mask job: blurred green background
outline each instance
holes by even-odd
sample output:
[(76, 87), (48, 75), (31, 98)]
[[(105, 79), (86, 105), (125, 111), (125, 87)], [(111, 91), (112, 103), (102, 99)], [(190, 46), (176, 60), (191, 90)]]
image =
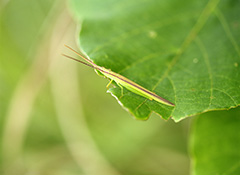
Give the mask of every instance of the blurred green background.
[(64, 43), (77, 49), (76, 42), (80, 27), (72, 17), (68, 9), (67, 2), (62, 0), (1, 0), (0, 5), (0, 127), (0, 174), (9, 175), (21, 174), (52, 175), (77, 175), (81, 174), (90, 175), (166, 175), (170, 174), (181, 175), (189, 174), (190, 163), (187, 146), (190, 118), (176, 124), (171, 120), (165, 121), (153, 113), (148, 121), (137, 121), (129, 113), (123, 109), (111, 95), (106, 93), (106, 87), (108, 80), (98, 76), (93, 70), (63, 57), (61, 53), (70, 54), (68, 50), (64, 47)]

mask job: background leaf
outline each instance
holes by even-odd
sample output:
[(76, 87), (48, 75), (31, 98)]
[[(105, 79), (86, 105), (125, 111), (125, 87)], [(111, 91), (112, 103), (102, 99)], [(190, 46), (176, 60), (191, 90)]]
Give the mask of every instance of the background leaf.
[(192, 174), (197, 175), (209, 175), (216, 174), (233, 175), (240, 174), (240, 154), (239, 150), (240, 144), (240, 136), (239, 132), (240, 118), (240, 108), (239, 108), (228, 111), (212, 112), (200, 116), (196, 118), (192, 127), (193, 128), (191, 140), (191, 148), (193, 163), (192, 170)]
[(118, 99), (120, 103), (132, 113), (137, 119), (147, 119), (153, 110), (167, 120), (171, 115), (176, 122), (186, 117), (212, 110), (233, 108), (240, 104), (240, 83), (239, 79), (240, 73), (240, 35), (239, 31), (240, 27), (240, 2), (232, 0), (214, 0), (192, 1), (188, 0), (182, 1), (175, 0), (171, 1), (141, 0), (122, 1), (110, 0), (103, 1), (93, 0), (70, 0), (71, 8), (75, 16), (82, 21), (82, 26), (80, 36), (81, 47), (93, 61), (99, 65), (121, 74), (148, 89), (176, 104), (175, 109), (154, 101), (150, 101), (129, 91), (124, 88), (124, 96), (120, 99), (120, 88), (116, 87), (109, 90)]

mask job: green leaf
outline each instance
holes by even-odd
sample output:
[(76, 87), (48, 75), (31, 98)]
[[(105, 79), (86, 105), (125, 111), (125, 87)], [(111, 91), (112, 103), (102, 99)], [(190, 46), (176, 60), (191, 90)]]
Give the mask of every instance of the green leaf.
[(214, 174), (225, 175), (233, 175), (240, 174), (240, 150), (239, 152), (240, 144), (240, 136), (239, 132), (240, 120), (240, 108), (239, 108), (228, 111), (211, 112), (200, 116), (196, 118), (193, 127), (191, 147), (192, 156), (193, 162), (193, 166), (192, 173), (198, 175), (210, 175)]
[(129, 91), (124, 88), (124, 95), (121, 99), (121, 89), (117, 86), (109, 90), (127, 110), (128, 110), (138, 119), (147, 119), (152, 111), (167, 119), (171, 116), (176, 122), (186, 117), (212, 110), (233, 108), (240, 104), (240, 47), (239, 49), (240, 41), (240, 1), (228, 0), (193, 1), (189, 0), (183, 1), (174, 0), (170, 1), (142, 0), (121, 0), (123, 1), (111, 0), (100, 1), (94, 0), (71, 0), (71, 8), (75, 17), (81, 20), (80, 44), (83, 51), (97, 64), (122, 75), (175, 104), (175, 108), (168, 107), (157, 102), (148, 100)]

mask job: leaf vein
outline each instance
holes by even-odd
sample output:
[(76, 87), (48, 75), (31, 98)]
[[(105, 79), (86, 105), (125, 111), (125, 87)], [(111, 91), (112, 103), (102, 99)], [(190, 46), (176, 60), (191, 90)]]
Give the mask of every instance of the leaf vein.
[(190, 32), (186, 38), (183, 42), (178, 52), (173, 59), (169, 65), (168, 68), (163, 75), (159, 80), (153, 87), (152, 90), (153, 90), (161, 83), (164, 78), (168, 76), (169, 73), (178, 60), (179, 58), (185, 50), (186, 50), (190, 43), (191, 43), (202, 28), (206, 22), (206, 21), (212, 13), (213, 10), (217, 5), (219, 1), (220, 0), (211, 0), (207, 3), (206, 7), (203, 10), (201, 14), (196, 22), (196, 23), (190, 31)]
[(239, 57), (240, 59), (240, 49), (236, 41), (233, 36), (229, 26), (224, 16), (221, 11), (217, 8), (215, 9), (215, 13), (221, 24), (222, 25), (225, 32), (227, 36), (231, 42)]
[(184, 18), (181, 18), (183, 17), (178, 15), (171, 18), (165, 19), (167, 20), (154, 22), (153, 23), (146, 26), (146, 25), (143, 26), (139, 28), (135, 28), (131, 30), (126, 32), (126, 31), (117, 36), (113, 37), (105, 43), (99, 46), (94, 49), (93, 50), (89, 55), (92, 54), (109, 45), (111, 45), (117, 42), (119, 42), (119, 40), (123, 40), (123, 38), (129, 38), (127, 37), (131, 36), (145, 32), (147, 31), (144, 29), (149, 28), (154, 29), (163, 27), (174, 23), (179, 21), (180, 18), (180, 20), (190, 19), (195, 18), (195, 14), (193, 15), (192, 13), (191, 15), (187, 14), (186, 16), (188, 17)]
[(215, 88), (213, 89), (223, 93), (229, 97), (234, 103), (236, 106), (238, 105), (236, 101), (233, 99), (231, 95), (230, 95), (226, 92), (222, 90)]
[(203, 55), (204, 60), (207, 67), (208, 73), (210, 84), (210, 95), (208, 108), (210, 108), (211, 102), (212, 104), (213, 94), (213, 80), (211, 68), (210, 63), (209, 57), (207, 52), (206, 48), (203, 43), (199, 37), (196, 37), (196, 42), (199, 48)]
[(168, 78), (172, 86), (174, 93), (174, 99), (175, 97), (174, 101), (175, 106), (176, 104), (177, 99), (176, 92), (176, 88), (172, 79), (168, 76), (167, 78)]

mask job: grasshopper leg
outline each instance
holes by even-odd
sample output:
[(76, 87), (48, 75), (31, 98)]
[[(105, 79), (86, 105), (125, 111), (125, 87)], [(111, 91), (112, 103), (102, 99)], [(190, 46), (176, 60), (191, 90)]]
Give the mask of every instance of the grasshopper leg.
[(122, 98), (123, 94), (123, 86), (121, 84), (117, 83), (118, 85), (121, 89), (121, 94), (120, 98)]
[(106, 88), (109, 89), (110, 84), (114, 81), (112, 80), (107, 84)]

